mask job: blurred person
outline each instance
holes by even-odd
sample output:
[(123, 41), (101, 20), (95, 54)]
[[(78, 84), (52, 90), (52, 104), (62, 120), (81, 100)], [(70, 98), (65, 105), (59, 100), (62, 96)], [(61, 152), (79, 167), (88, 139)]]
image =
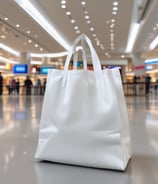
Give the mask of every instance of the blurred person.
[(20, 82), (18, 77), (15, 82), (15, 86), (16, 94), (19, 95), (20, 87)]
[(3, 77), (1, 71), (0, 73), (0, 95), (4, 94), (3, 93)]
[(9, 95), (13, 94), (15, 90), (15, 81), (14, 77), (11, 77), (9, 81), (9, 87), (8, 85), (9, 89), (8, 88), (9, 91)]
[(47, 81), (45, 77), (43, 80), (43, 95), (45, 93), (46, 83)]
[(41, 93), (41, 82), (40, 78), (37, 78), (35, 82), (35, 90), (36, 88), (35, 93), (36, 95), (40, 95)]
[(148, 95), (150, 91), (150, 90), (151, 76), (150, 78), (149, 74), (147, 74), (145, 78), (145, 91), (146, 95)]
[(134, 75), (133, 80), (133, 85), (134, 95), (137, 95), (136, 84), (137, 86), (137, 77), (138, 76)]
[(26, 95), (31, 95), (32, 82), (29, 76), (26, 76), (26, 78), (24, 82), (24, 85), (26, 89)]

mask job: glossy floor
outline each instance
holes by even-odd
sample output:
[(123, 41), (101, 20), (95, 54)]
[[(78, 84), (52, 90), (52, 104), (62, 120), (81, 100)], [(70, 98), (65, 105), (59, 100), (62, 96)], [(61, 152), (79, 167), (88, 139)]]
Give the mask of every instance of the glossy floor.
[(158, 108), (158, 96), (142, 97), (126, 97), (130, 122), (130, 126), (132, 150), (133, 156), (125, 172), (121, 172), (108, 170), (95, 169), (58, 164), (42, 163), (36, 163), (34, 160), (34, 156), (37, 144), (38, 137), (39, 119), (40, 119), (43, 97), (39, 96), (25, 97), (27, 96), (2, 96), (0, 99), (0, 184), (69, 184), (73, 183), (78, 184), (98, 184), (102, 183), (117, 184), (158, 184)]

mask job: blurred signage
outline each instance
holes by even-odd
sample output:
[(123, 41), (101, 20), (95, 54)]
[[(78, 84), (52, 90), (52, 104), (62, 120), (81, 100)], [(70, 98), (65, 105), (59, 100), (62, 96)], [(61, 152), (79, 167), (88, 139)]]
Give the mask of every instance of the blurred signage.
[(135, 66), (134, 69), (137, 70), (144, 70), (145, 68), (145, 66), (143, 65), (137, 65), (139, 66)]
[(51, 66), (44, 66), (46, 67), (41, 67), (40, 72), (41, 74), (45, 74), (46, 75), (47, 74), (49, 69), (55, 69), (57, 67)]
[(15, 64), (13, 67), (13, 73), (16, 74), (24, 74), (28, 73), (28, 65), (26, 64)]

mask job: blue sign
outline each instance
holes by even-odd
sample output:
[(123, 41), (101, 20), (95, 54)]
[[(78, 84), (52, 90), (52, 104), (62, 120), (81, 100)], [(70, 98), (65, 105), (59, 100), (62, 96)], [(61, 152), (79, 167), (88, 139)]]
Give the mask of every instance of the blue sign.
[(146, 59), (145, 64), (158, 64), (158, 59), (156, 60), (147, 60)]
[(40, 73), (43, 74), (47, 74), (49, 69), (54, 69), (56, 67), (50, 66), (46, 67), (41, 67), (41, 69)]
[(15, 64), (13, 68), (13, 73), (16, 74), (24, 74), (28, 73), (28, 68), (27, 64)]

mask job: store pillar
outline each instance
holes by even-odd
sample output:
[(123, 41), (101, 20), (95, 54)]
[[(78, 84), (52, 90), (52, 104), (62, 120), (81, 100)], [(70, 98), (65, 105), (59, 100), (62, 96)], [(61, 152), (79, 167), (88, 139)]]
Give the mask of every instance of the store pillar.
[(31, 75), (31, 58), (30, 53), (26, 52), (21, 52), (20, 55), (20, 62), (23, 64), (27, 64), (28, 68), (28, 73), (26, 74)]
[(48, 58), (44, 57), (42, 57), (42, 63), (43, 65), (47, 65), (48, 63)]
[(145, 75), (145, 66), (144, 59), (141, 58), (139, 54), (135, 54), (135, 56), (134, 54), (132, 60), (133, 66), (133, 70), (135, 75), (137, 76), (141, 76)]

